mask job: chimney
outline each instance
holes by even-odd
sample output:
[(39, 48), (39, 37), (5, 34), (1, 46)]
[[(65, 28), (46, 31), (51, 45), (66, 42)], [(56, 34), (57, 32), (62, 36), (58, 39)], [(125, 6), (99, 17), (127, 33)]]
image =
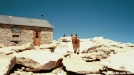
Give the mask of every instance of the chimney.
[(44, 15), (42, 13), (41, 17), (43, 21), (44, 19)]

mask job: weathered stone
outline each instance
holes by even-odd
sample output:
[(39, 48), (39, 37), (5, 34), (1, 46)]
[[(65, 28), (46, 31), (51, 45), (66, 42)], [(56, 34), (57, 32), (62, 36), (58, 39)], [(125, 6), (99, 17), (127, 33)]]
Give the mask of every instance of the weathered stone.
[(40, 74), (32, 74), (35, 75), (57, 75), (59, 74), (47, 73), (44, 73)]
[(52, 73), (59, 75), (66, 75), (66, 73), (63, 69), (63, 65), (62, 67), (59, 67), (53, 70)]
[(20, 71), (16, 71), (13, 73), (9, 75), (56, 75), (58, 74), (48, 73), (36, 73), (30, 72)]
[(126, 43), (127, 46), (130, 47), (134, 47), (134, 44), (130, 43)]
[(65, 66), (67, 71), (76, 72), (74, 73), (83, 74), (96, 74), (101, 72), (99, 71), (103, 69), (103, 66), (98, 62), (88, 62), (84, 61), (81, 57), (75, 54), (73, 54), (69, 57), (71, 58), (63, 58), (63, 62), (62, 62), (64, 66)]
[(61, 42), (57, 43), (57, 45), (55, 49), (54, 48), (54, 53), (67, 53), (68, 49), (68, 43), (64, 42)]
[(14, 56), (0, 55), (0, 75), (8, 75), (9, 71), (13, 68), (16, 62), (16, 57)]
[(61, 66), (62, 65), (61, 61), (62, 63), (62, 56), (64, 55), (61, 55), (53, 53), (47, 51), (39, 50), (27, 50), (29, 51), (24, 51), (20, 53), (14, 53), (13, 56), (14, 54), (17, 58), (17, 62), (15, 63), (20, 64), (24, 66), (28, 67), (27, 70), (28, 71), (35, 71), (44, 70), (48, 70)]
[(91, 41), (91, 39), (80, 39), (79, 38), (80, 42), (84, 42)]
[(118, 54), (114, 54), (107, 58), (108, 59), (101, 60), (101, 63), (109, 68), (111, 68), (115, 70), (124, 71), (131, 71), (129, 72), (134, 73), (134, 68), (133, 70), (134, 65), (132, 65), (134, 62), (134, 57), (133, 59), (134, 55), (134, 51), (133, 50), (129, 50), (131, 51), (116, 53)]
[(12, 50), (16, 51), (20, 52), (18, 51), (30, 50), (35, 48), (32, 43), (29, 42), (29, 43), (21, 45), (22, 46), (12, 46)]
[(71, 37), (62, 37), (58, 39), (58, 42), (71, 42)]
[(83, 54), (82, 58), (92, 59), (96, 60), (97, 59), (104, 59), (108, 57), (110, 55), (105, 55), (107, 54), (101, 51), (99, 52), (95, 52)]
[(4, 45), (2, 44), (0, 44), (0, 48), (4, 47)]
[(34, 49), (34, 45), (33, 44), (29, 42), (30, 43), (28, 43), (21, 45), (25, 47), (24, 48), (25, 50), (29, 50)]
[(91, 50), (95, 50), (94, 49), (102, 47), (101, 45), (97, 45), (89, 47), (81, 52), (82, 53), (87, 53)]
[(89, 48), (92, 48), (98, 44), (96, 44), (90, 41), (83, 41), (85, 42), (80, 42), (80, 52), (83, 53), (89, 53), (87, 52), (91, 49)]
[(40, 49), (55, 49), (56, 48), (56, 44), (58, 43), (54, 42), (56, 43), (46, 44), (40, 45)]
[(13, 73), (9, 75), (35, 75), (31, 72), (28, 72), (20, 71), (16, 71)]
[(4, 48), (0, 48), (0, 54), (3, 54), (8, 55), (14, 53), (16, 51), (12, 51), (12, 47), (2, 47)]

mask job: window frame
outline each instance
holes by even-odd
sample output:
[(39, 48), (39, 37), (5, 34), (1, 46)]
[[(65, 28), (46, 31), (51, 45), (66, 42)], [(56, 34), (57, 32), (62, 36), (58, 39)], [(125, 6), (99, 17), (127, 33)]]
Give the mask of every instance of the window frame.
[(12, 33), (21, 33), (21, 28), (17, 27), (12, 27)]

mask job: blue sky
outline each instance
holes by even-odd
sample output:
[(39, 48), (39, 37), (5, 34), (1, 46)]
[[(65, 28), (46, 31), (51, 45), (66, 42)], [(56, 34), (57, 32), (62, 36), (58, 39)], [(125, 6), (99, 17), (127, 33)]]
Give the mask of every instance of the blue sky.
[(45, 19), (49, 21), (54, 27), (54, 40), (59, 40), (57, 39), (65, 34), (68, 36), (72, 35), (70, 34), (72, 33), (73, 34), (77, 33), (79, 38), (85, 38), (83, 39), (97, 37), (102, 36), (107, 39), (110, 39), (118, 42), (122, 42), (127, 43), (127, 42), (134, 43), (134, 0), (0, 0), (0, 15), (14, 16), (23, 17), (34, 18), (41, 19), (41, 14), (44, 14)]

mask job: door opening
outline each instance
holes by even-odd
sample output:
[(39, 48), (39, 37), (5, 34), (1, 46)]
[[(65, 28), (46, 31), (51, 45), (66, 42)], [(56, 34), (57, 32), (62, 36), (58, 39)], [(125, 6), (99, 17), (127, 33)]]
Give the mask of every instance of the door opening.
[(34, 31), (34, 46), (40, 46), (40, 31)]

